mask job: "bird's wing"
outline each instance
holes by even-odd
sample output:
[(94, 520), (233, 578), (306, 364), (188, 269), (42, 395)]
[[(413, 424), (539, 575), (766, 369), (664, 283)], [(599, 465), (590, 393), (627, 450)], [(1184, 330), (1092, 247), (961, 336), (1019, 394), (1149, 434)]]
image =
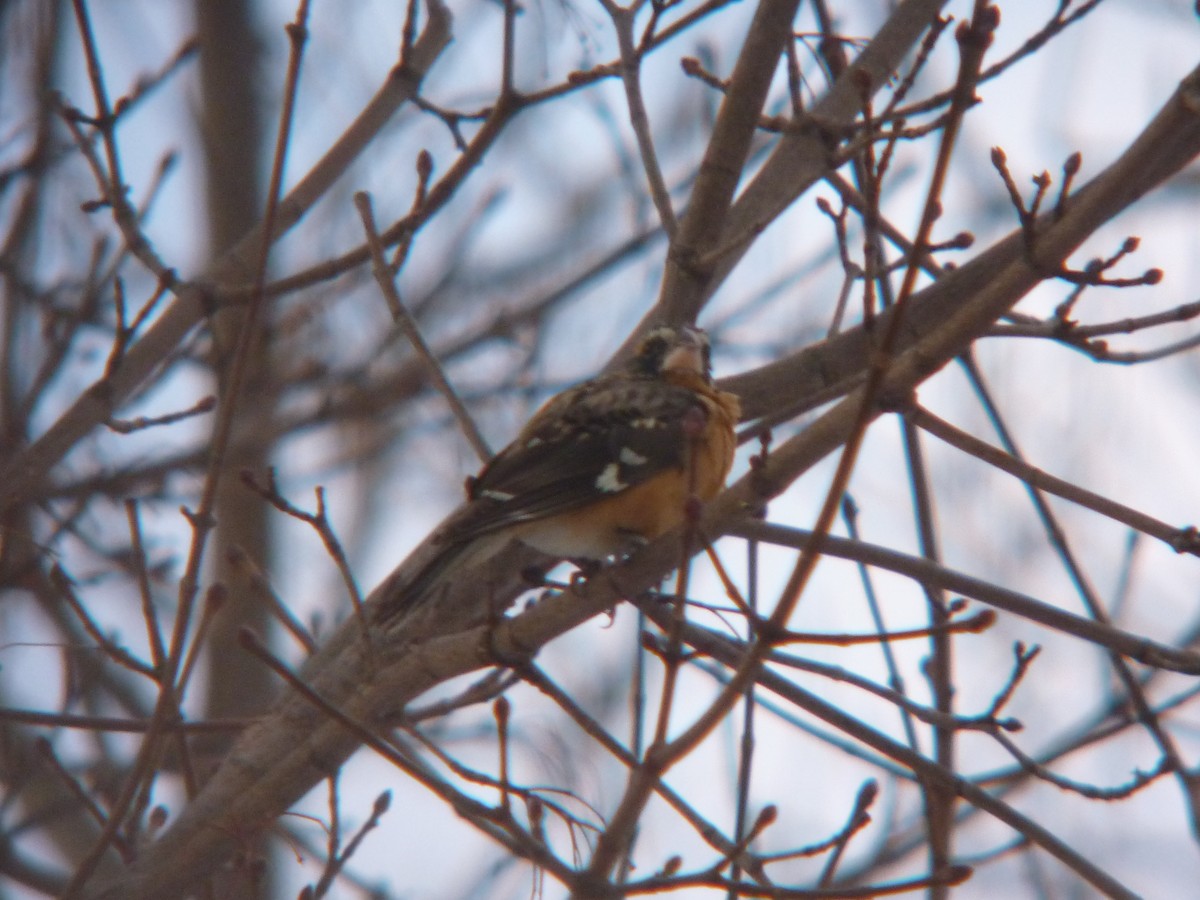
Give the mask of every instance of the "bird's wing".
[(612, 376), (589, 382), (551, 400), (531, 421), (514, 442), (499, 453), (470, 485), (471, 503), (445, 536), (447, 540), (466, 540), (512, 525), (570, 511), (632, 487), (665, 470), (684, 466), (685, 450), (684, 420), (690, 410), (704, 410), (704, 405), (691, 389), (657, 380), (620, 379)]

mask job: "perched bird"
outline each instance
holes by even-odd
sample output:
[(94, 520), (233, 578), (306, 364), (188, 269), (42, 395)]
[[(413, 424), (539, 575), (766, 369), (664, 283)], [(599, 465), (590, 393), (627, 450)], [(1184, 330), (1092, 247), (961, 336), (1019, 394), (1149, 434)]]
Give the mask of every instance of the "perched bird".
[(709, 338), (699, 328), (683, 326), (655, 328), (644, 337), (634, 355), (616, 370), (567, 389), (544, 403), (514, 440), (467, 482), (468, 503), (433, 538), (444, 547), (415, 577), (404, 593), (417, 594), (451, 565), (466, 568), (493, 554), (514, 539), (548, 555), (578, 561), (595, 561), (626, 554), (683, 523), (690, 497), (708, 501), (721, 490), (733, 460), (739, 405), (737, 396), (717, 389), (711, 379)]

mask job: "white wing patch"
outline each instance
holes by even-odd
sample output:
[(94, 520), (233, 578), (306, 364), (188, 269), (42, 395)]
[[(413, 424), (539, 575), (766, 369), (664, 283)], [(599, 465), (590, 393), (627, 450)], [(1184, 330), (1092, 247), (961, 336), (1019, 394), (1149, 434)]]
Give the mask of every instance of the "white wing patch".
[(620, 480), (620, 467), (618, 463), (609, 463), (602, 471), (595, 481), (595, 487), (600, 491), (606, 493), (617, 493), (629, 486)]
[(631, 466), (641, 466), (648, 462), (649, 458), (638, 453), (628, 447), (621, 448), (619, 456), (619, 461), (623, 464)]
[(500, 502), (507, 502), (513, 500), (516, 495), (510, 492), (491, 489), (486, 489), (480, 492), (480, 496), (489, 499)]

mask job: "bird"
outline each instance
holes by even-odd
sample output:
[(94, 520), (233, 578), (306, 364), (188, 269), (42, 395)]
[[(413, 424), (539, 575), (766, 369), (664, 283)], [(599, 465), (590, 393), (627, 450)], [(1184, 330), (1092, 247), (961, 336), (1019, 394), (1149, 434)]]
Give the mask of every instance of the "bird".
[(402, 593), (411, 601), (452, 566), (468, 569), (515, 540), (547, 555), (585, 565), (623, 557), (684, 523), (692, 497), (706, 503), (722, 489), (733, 462), (740, 405), (737, 397), (712, 383), (710, 339), (702, 329), (688, 325), (654, 327), (640, 340), (634, 353), (615, 369), (568, 388), (546, 401), (509, 444), (466, 483), (467, 503), (434, 533), (439, 552), (416, 574)]

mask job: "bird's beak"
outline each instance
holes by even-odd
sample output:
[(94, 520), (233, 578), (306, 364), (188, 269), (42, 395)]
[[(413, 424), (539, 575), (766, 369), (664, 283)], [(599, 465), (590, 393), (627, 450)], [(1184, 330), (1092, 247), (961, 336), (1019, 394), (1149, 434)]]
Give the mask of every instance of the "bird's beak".
[(684, 328), (679, 331), (676, 342), (667, 353), (661, 366), (664, 371), (684, 371), (704, 375), (706, 370), (705, 349), (705, 343), (703, 337), (697, 332), (690, 329)]

